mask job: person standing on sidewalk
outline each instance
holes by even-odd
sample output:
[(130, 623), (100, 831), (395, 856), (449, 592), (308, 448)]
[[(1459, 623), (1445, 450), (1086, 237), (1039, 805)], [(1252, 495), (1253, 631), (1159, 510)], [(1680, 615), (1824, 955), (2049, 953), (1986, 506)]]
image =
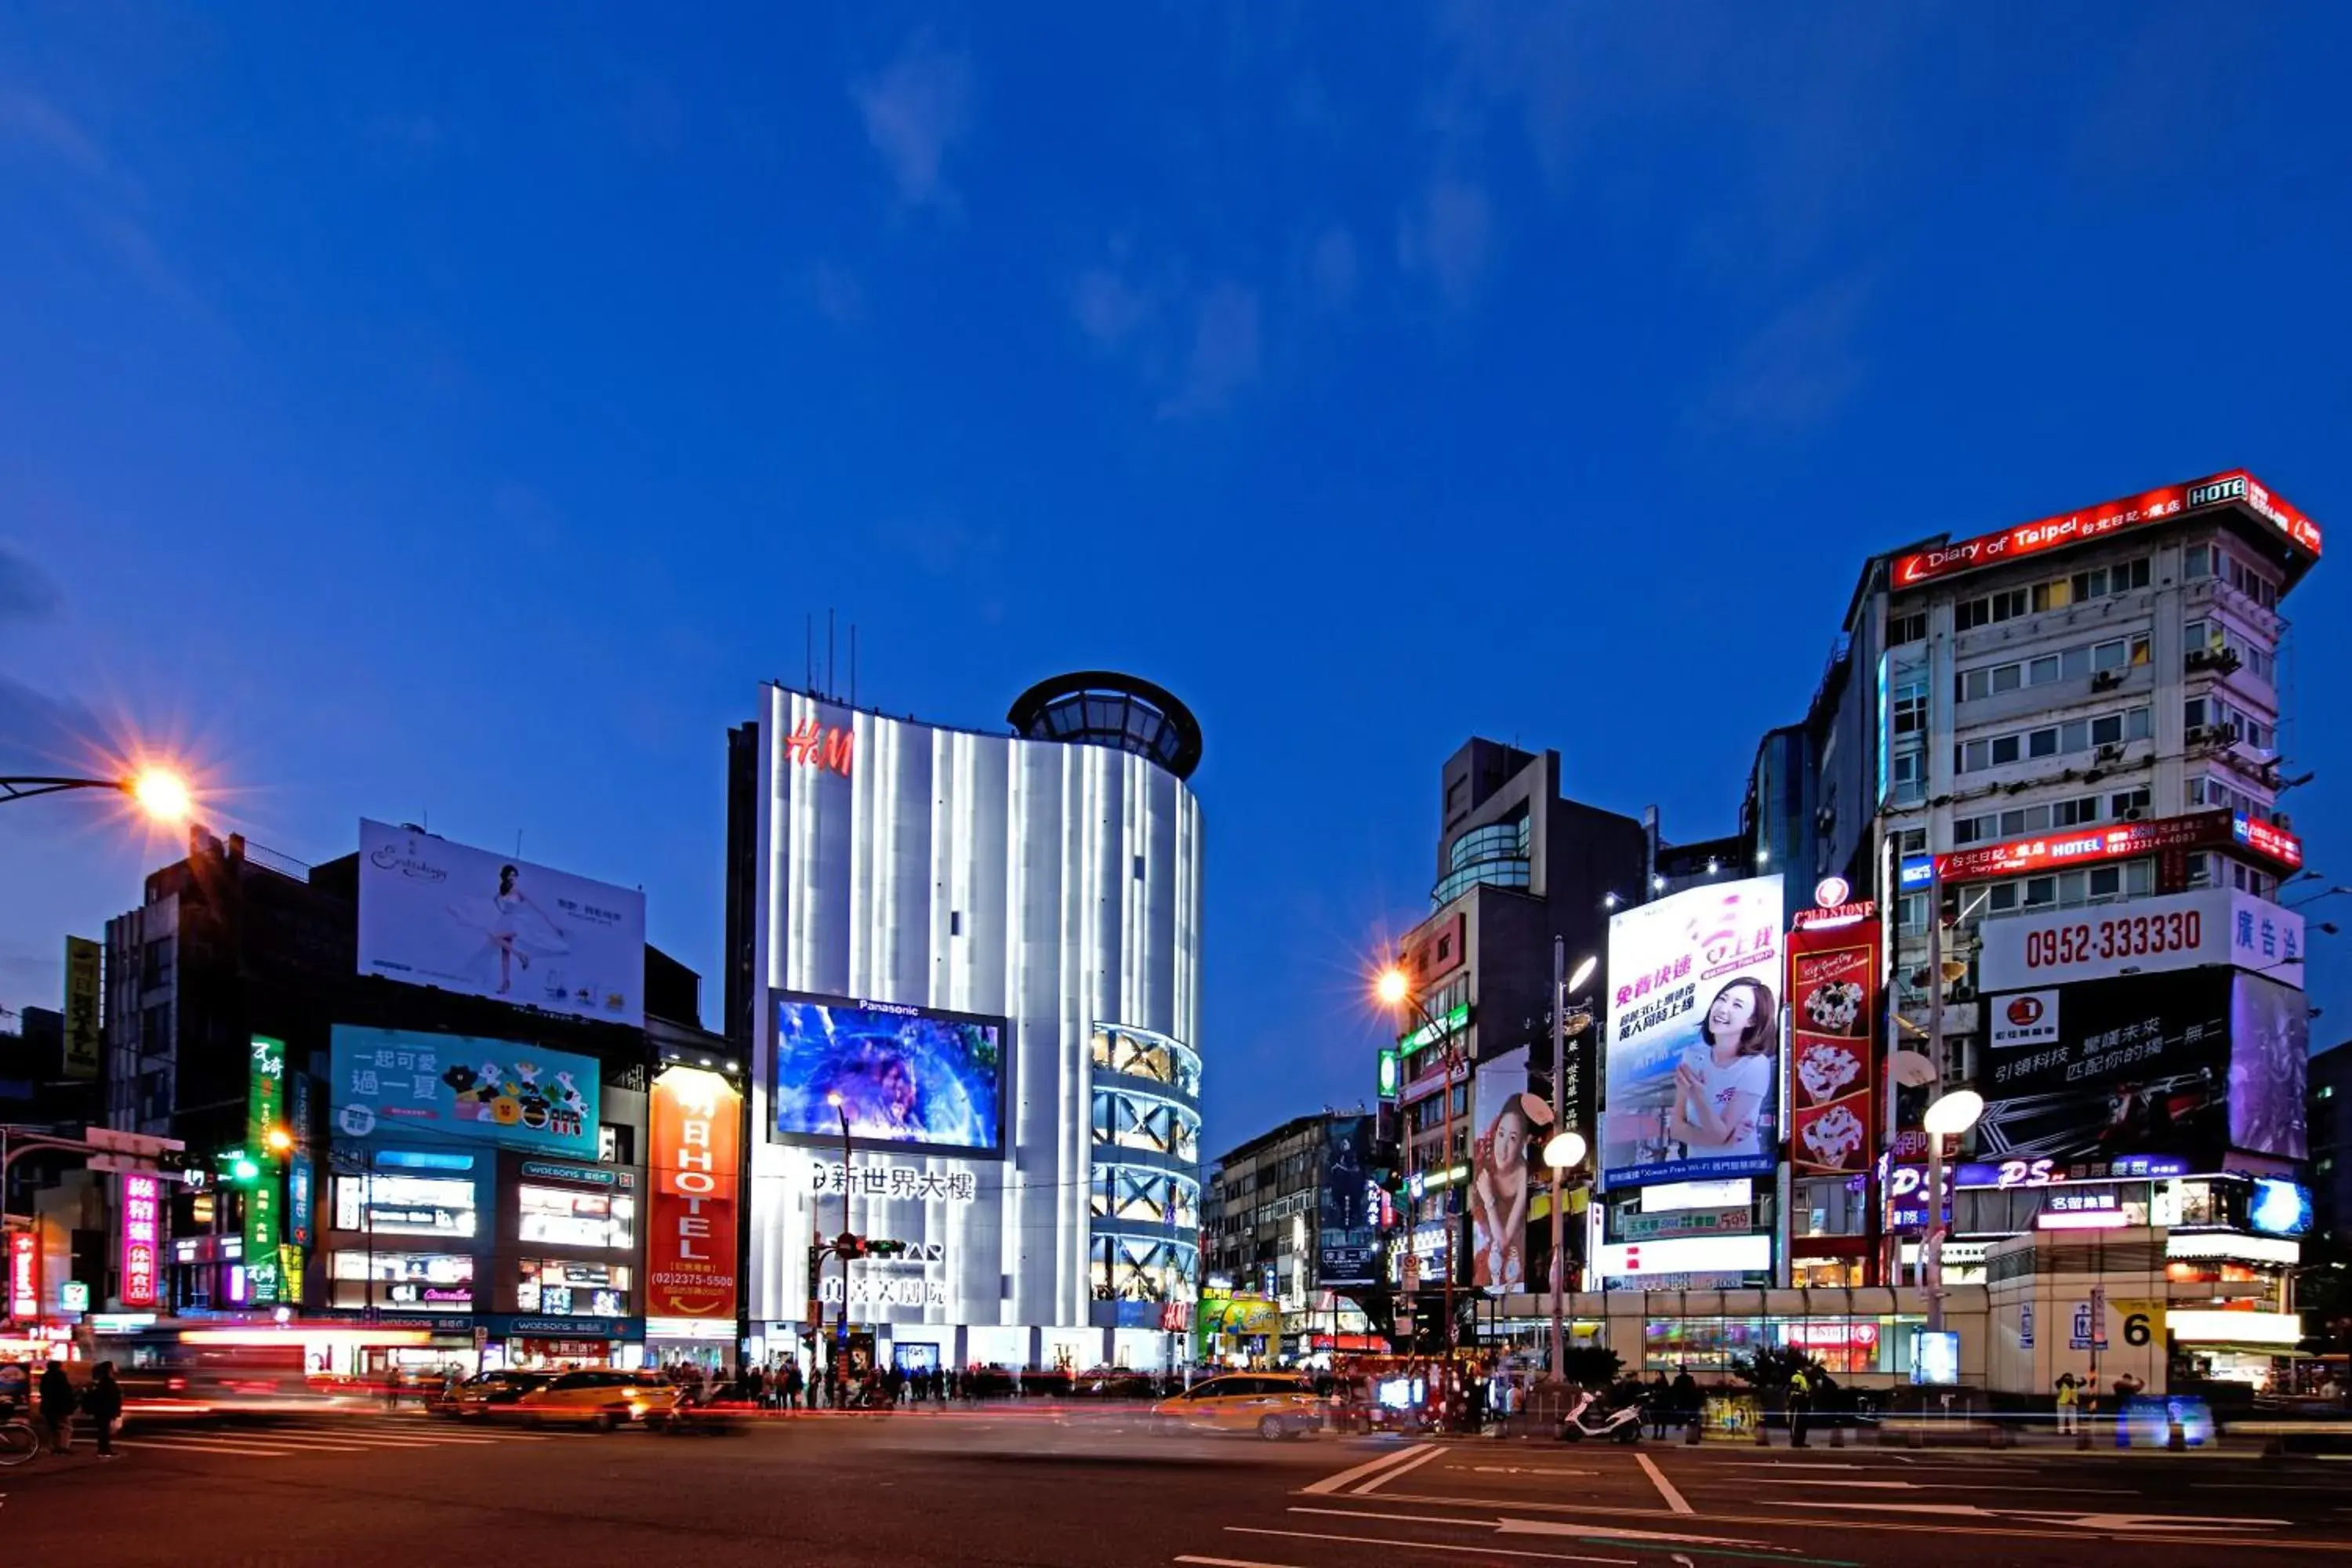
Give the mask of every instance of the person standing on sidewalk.
[(1801, 1367), (1791, 1373), (1788, 1387), (1787, 1400), (1791, 1447), (1807, 1447), (1808, 1421), (1812, 1401), (1811, 1379), (1804, 1369)]
[(2072, 1372), (2061, 1374), (2055, 1383), (2057, 1430), (2060, 1436), (2077, 1435), (2080, 1430), (2081, 1382)]
[(112, 1438), (122, 1412), (122, 1394), (115, 1377), (113, 1363), (110, 1361), (96, 1363), (90, 1384), (82, 1395), (80, 1408), (92, 1423), (97, 1454), (102, 1460), (116, 1457), (112, 1446)]
[(50, 1360), (40, 1379), (37, 1393), (39, 1413), (47, 1433), (50, 1452), (61, 1455), (70, 1450), (71, 1422), (77, 1407), (77, 1398), (69, 1379), (60, 1362)]

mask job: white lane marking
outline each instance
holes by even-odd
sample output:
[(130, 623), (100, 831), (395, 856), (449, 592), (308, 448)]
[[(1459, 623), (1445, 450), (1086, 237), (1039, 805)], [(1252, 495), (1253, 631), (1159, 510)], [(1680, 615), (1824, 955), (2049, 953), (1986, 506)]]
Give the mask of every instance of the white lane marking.
[(1493, 1519), (1403, 1515), (1391, 1513), (1292, 1505), (1288, 1512), (1402, 1522), (1415, 1522), (1475, 1529), (1492, 1529), (1500, 1533), (1543, 1533), (1600, 1537), (1623, 1541), (1730, 1546), (1757, 1546), (1753, 1541), (1706, 1535), (1645, 1531), (1596, 1524), (1526, 1520), (1505, 1517)]
[(2284, 1527), (2290, 1522), (2284, 1520), (2153, 1514), (2094, 1513), (2033, 1509), (1989, 1510), (1971, 1504), (1846, 1502), (1817, 1500), (1759, 1500), (1766, 1506), (1869, 1510), (2021, 1521), (2045, 1526), (2116, 1532), (2177, 1531), (2191, 1534), (2202, 1531), (2233, 1531), (2252, 1527)]
[(216, 1454), (241, 1457), (277, 1458), (289, 1457), (298, 1450), (257, 1447), (232, 1447), (189, 1445), (182, 1441), (150, 1439), (116, 1439), (116, 1446), (121, 1447), (194, 1454)]
[(1292, 1568), (1292, 1565), (1273, 1563), (1257, 1561), (1190, 1555), (1180, 1555), (1171, 1560), (1173, 1563), (1197, 1565), (1201, 1568)]
[(353, 1434), (318, 1428), (298, 1427), (282, 1427), (273, 1429), (292, 1437), (365, 1445), (370, 1447), (397, 1448), (418, 1448), (451, 1446), (495, 1446), (495, 1438), (467, 1436), (397, 1436), (371, 1434)]
[(1904, 1480), (1875, 1480), (1759, 1477), (1743, 1479), (1741, 1485), (1779, 1485), (1791, 1487), (1874, 1489), (1916, 1491), (1921, 1489), (1916, 1483)]
[(1402, 1475), (1433, 1460), (1444, 1451), (1442, 1447), (1430, 1444), (1425, 1451), (1400, 1464), (1381, 1471), (1354, 1489), (1349, 1495), (1361, 1497), (1371, 1494), (1381, 1487)]
[(1444, 1468), (1451, 1471), (1464, 1471), (1475, 1473), (1587, 1477), (1599, 1473), (1591, 1470), (1554, 1467), (1525, 1466), (1471, 1465), (1449, 1464)]
[(1337, 1491), (1354, 1482), (1426, 1450), (1432, 1453), (1438, 1451), (1434, 1445), (1417, 1445), (1391, 1452), (1312, 1484), (1302, 1489), (1308, 1494), (1320, 1495)]
[(1695, 1511), (1679, 1491), (1666, 1479), (1660, 1468), (1647, 1455), (1637, 1452), (1634, 1456), (1639, 1466), (1644, 1470), (1673, 1512), (1681, 1515), (1690, 1515)]
[(1608, 1564), (1615, 1568), (1639, 1568), (1638, 1560), (1509, 1549), (1486, 1545), (1457, 1545), (1388, 1538), (1356, 1536), (1227, 1525), (1228, 1532), (1319, 1541), (1404, 1547), (1415, 1552), (1470, 1554), (1484, 1557), (1507, 1557), (1559, 1562)]

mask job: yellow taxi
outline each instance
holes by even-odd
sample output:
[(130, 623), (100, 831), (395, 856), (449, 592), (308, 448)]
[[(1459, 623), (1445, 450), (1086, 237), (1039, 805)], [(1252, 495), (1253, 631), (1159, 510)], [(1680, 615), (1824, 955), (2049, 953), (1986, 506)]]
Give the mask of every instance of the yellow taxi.
[(566, 1372), (525, 1393), (504, 1408), (517, 1420), (536, 1424), (562, 1423), (582, 1424), (604, 1432), (635, 1420), (649, 1403), (667, 1406), (674, 1393), (656, 1372), (635, 1373), (598, 1369)]
[(1244, 1372), (1209, 1378), (1182, 1394), (1156, 1403), (1150, 1410), (1155, 1425), (1161, 1429), (1255, 1434), (1269, 1441), (1301, 1437), (1323, 1426), (1323, 1405), (1306, 1378), (1293, 1373)]

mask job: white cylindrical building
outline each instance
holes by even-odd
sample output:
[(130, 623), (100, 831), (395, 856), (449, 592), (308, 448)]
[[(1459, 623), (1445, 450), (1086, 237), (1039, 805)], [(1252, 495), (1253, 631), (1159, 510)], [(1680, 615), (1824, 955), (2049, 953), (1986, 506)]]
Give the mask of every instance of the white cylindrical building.
[[(1198, 724), (1174, 697), (1131, 678), (1090, 671), (1041, 683), (1013, 706), (1012, 733), (983, 733), (895, 719), (772, 685), (762, 689), (759, 718), (734, 732), (730, 793), (729, 1029), (749, 1039), (752, 1062), (746, 1331), (765, 1356), (835, 1340), (845, 1302), (850, 1352), (906, 1367), (1159, 1365), (1177, 1354), (1197, 1284), (1200, 1168), (1197, 1033), (1202, 848), (1199, 806), (1185, 781), (1201, 754)], [(844, 1232), (906, 1247), (905, 1256), (824, 1260), (812, 1280), (812, 1247)]]

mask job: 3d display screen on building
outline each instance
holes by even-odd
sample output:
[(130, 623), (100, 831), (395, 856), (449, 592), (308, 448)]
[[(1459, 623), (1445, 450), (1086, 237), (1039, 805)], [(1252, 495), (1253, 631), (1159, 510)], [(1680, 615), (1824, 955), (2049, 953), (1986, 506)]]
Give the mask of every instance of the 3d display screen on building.
[(995, 1153), (1002, 1149), (1006, 1053), (1004, 1019), (887, 1003), (780, 993), (773, 999), (776, 1034), (772, 1101), (774, 1132), (781, 1138), (838, 1139), (844, 1115), (853, 1140), (867, 1144), (911, 1146), (947, 1152)]

